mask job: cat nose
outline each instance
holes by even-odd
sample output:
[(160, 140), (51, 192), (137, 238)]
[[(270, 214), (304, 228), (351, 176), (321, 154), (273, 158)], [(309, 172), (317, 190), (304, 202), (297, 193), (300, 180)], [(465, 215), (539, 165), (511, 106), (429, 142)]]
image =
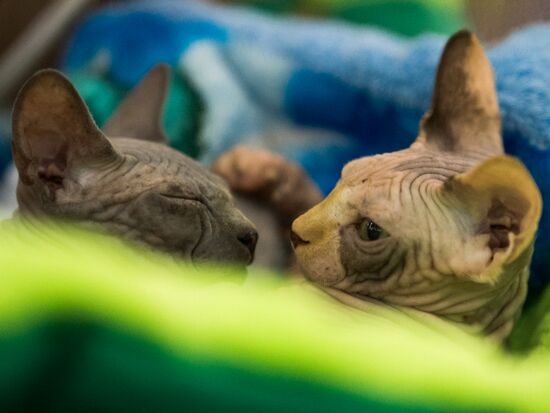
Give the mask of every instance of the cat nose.
[(239, 235), (237, 238), (241, 244), (242, 244), (249, 250), (250, 254), (250, 264), (253, 260), (255, 250), (258, 239), (258, 234), (256, 230), (247, 230), (247, 231)]
[(292, 245), (294, 249), (301, 245), (304, 245), (309, 244), (309, 241), (304, 240), (297, 234), (293, 231), (291, 231), (290, 236), (290, 240)]

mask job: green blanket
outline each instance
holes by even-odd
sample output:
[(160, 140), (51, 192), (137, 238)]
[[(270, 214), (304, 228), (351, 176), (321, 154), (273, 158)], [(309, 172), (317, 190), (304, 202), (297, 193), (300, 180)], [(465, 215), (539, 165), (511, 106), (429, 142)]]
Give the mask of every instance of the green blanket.
[(128, 247), (115, 240), (65, 227), (23, 227), (21, 223), (9, 222), (0, 227), (0, 411), (110, 411), (285, 412), (488, 411), (546, 412), (550, 403), (550, 354), (542, 345), (547, 339), (542, 324), (550, 325), (549, 319), (536, 312), (519, 327), (530, 340), (516, 340), (516, 349), (536, 348), (522, 356), (508, 354), (492, 344), (439, 321), (424, 322), (414, 317), (379, 307), (366, 314), (345, 308), (312, 287), (263, 274), (252, 274), (247, 280), (229, 269), (197, 268)]

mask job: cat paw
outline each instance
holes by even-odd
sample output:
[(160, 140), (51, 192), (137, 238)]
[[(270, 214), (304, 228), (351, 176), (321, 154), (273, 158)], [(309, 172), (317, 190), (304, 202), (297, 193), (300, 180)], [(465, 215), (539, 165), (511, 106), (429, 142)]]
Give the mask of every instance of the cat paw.
[(236, 146), (218, 159), (212, 166), (212, 170), (226, 180), (230, 188), (234, 193), (248, 196), (260, 202), (266, 202), (273, 207), (283, 221), (292, 220), (322, 200), (322, 196), (318, 188), (299, 165), (286, 159), (282, 156), (265, 150), (251, 148), (243, 146)]
[(287, 161), (280, 155), (264, 150), (251, 148), (238, 145), (218, 158), (212, 166), (212, 171), (223, 177), (227, 182), (232, 191), (239, 193), (250, 194), (266, 193), (275, 189), (289, 166)]

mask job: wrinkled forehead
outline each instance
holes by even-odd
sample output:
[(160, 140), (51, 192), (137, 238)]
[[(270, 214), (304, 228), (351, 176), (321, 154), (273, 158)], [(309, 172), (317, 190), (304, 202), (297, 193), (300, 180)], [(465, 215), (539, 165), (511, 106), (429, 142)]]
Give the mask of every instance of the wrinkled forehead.
[(410, 148), (401, 151), (361, 158), (348, 163), (342, 171), (342, 182), (347, 186), (355, 186), (364, 184), (375, 185), (391, 185), (396, 179), (408, 177), (424, 177), (443, 182), (455, 175), (465, 172), (474, 165), (474, 161), (441, 152), (422, 150), (415, 150)]
[(345, 195), (345, 201), (363, 216), (367, 216), (391, 231), (403, 233), (410, 222), (411, 213), (414, 217), (417, 210), (414, 205), (426, 206), (426, 202), (450, 178), (467, 170), (471, 167), (471, 163), (463, 159), (440, 153), (407, 149), (408, 150), (362, 158), (351, 162), (343, 169), (340, 184), (341, 193)]
[(138, 175), (140, 179), (149, 181), (153, 185), (169, 183), (183, 187), (194, 192), (198, 192), (207, 197), (230, 198), (230, 193), (226, 182), (220, 177), (214, 174), (194, 160), (165, 145), (135, 140), (117, 139), (112, 142), (118, 152), (126, 156), (127, 163), (131, 164), (132, 175)]

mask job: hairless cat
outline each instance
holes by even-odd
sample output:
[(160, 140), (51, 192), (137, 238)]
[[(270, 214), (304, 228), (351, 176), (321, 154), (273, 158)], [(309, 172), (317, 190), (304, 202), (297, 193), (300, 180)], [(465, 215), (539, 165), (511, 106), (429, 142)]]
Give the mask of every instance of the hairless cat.
[[(125, 239), (177, 256), (197, 261), (213, 260), (247, 265), (253, 261), (258, 236), (255, 226), (238, 210), (239, 205), (259, 222), (265, 235), (260, 242), (260, 261), (266, 265), (284, 266), (290, 252), (287, 247), (288, 242), (281, 237), (279, 221), (288, 229), (292, 219), (321, 200), (320, 194), (301, 168), (274, 154), (261, 152), (257, 160), (270, 171), (272, 181), (261, 190), (262, 197), (233, 197), (224, 180), (195, 161), (168, 146), (162, 126), (163, 109), (170, 75), (168, 66), (158, 64), (125, 99), (101, 131), (94, 122), (84, 102), (68, 79), (55, 70), (45, 70), (37, 73), (23, 86), (15, 102), (13, 116), (13, 155), (19, 176), (17, 194), (19, 215), (37, 217), (47, 216), (102, 228)], [(311, 188), (310, 192), (298, 196), (293, 195), (299, 187)], [(225, 165), (228, 157), (222, 157), (216, 165)], [(273, 209), (280, 209), (279, 214), (272, 214)], [(239, 148), (230, 153), (239, 154)], [(269, 201), (279, 199), (274, 205)]]
[[(492, 68), (477, 38), (469, 32), (461, 31), (448, 40), (439, 64), (431, 108), (421, 121), (418, 137), (411, 147), (397, 152), (362, 158), (351, 162), (343, 169), (340, 181), (326, 199), (293, 222), (291, 238), (298, 261), (305, 276), (342, 302), (360, 308), (380, 304), (429, 313), (460, 324), (472, 326), (476, 330), (500, 339), (507, 336), (520, 312), (525, 298), (534, 240), (542, 207), (541, 195), (533, 179), (520, 161), (504, 154), (501, 133), (501, 121)], [(226, 154), (225, 164), (241, 162), (240, 170), (257, 171), (257, 176), (241, 176), (230, 168), (221, 168), (233, 189), (246, 190), (254, 181), (257, 190), (267, 180), (261, 167), (251, 168), (258, 158), (252, 150), (246, 152)]]
[(85, 104), (69, 81), (57, 71), (47, 70), (37, 73), (23, 87), (16, 100), (13, 115), (13, 155), (19, 175), (17, 194), (20, 214), (24, 216), (48, 216), (100, 227), (123, 238), (178, 256), (196, 261), (217, 260), (237, 263), (243, 265), (252, 262), (258, 234), (253, 225), (235, 206), (231, 195), (224, 181), (193, 160), (166, 145), (160, 121), (168, 76), (168, 68), (158, 65), (141, 83), (122, 104), (105, 127), (105, 134), (96, 126)]

